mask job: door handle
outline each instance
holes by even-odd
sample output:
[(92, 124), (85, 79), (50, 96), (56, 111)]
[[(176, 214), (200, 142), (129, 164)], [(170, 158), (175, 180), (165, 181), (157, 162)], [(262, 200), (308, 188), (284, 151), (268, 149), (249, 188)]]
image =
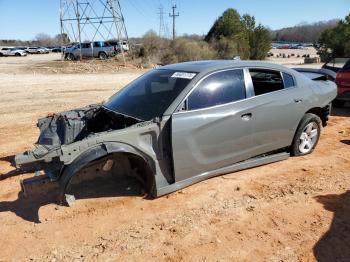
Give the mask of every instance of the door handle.
[(294, 102), (296, 103), (300, 103), (304, 100), (300, 99), (294, 99)]
[(245, 121), (249, 121), (252, 117), (252, 113), (247, 113), (242, 115), (241, 114), (241, 119)]

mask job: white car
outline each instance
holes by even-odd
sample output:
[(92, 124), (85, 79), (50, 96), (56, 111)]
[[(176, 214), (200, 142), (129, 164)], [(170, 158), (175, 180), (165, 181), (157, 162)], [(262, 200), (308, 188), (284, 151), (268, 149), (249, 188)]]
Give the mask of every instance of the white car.
[(37, 49), (41, 52), (39, 53), (46, 54), (50, 53), (50, 49), (49, 49), (45, 47), (40, 47)]
[(40, 54), (44, 53), (44, 51), (37, 47), (29, 47), (23, 51), (27, 52), (25, 53), (34, 54)]
[(25, 56), (28, 54), (23, 50), (22, 50), (15, 48), (2, 48), (0, 51), (0, 56)]

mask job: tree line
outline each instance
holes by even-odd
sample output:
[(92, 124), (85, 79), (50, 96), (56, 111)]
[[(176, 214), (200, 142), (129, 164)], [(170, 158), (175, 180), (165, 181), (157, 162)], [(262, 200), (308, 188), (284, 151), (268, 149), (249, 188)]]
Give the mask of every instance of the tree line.
[(10, 39), (11, 40), (0, 40), (0, 46), (25, 46), (23, 47), (31, 46), (29, 47), (36, 46), (43, 47), (54, 46), (58, 46), (65, 45), (70, 43), (70, 40), (66, 33), (60, 34), (58, 34), (53, 37), (47, 34), (43, 33), (38, 33), (40, 34), (37, 34), (34, 40), (27, 41)]
[(302, 23), (293, 27), (289, 27), (271, 31), (271, 36), (273, 41), (291, 42), (314, 43), (318, 43), (320, 37), (323, 31), (330, 29), (335, 27), (339, 21), (337, 18), (333, 20), (325, 21), (313, 23)]
[(271, 47), (271, 38), (269, 30), (261, 24), (256, 25), (255, 17), (247, 14), (241, 16), (236, 10), (229, 8), (221, 16), (217, 18), (205, 36), (192, 35), (188, 35), (178, 38), (173, 41), (159, 37), (153, 30), (149, 31), (139, 40), (142, 44), (137, 55), (146, 61), (157, 63), (166, 64), (178, 62), (211, 59), (232, 59), (236, 57), (243, 59), (252, 59), (261, 60), (265, 58)]

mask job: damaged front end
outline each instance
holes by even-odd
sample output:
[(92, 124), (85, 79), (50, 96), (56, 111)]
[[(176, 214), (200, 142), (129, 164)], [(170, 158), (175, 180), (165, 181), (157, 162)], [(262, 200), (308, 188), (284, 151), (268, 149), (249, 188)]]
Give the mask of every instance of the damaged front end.
[(25, 196), (57, 189), (59, 186), (59, 181), (63, 170), (67, 163), (70, 163), (79, 151), (89, 147), (90, 145), (74, 147), (75, 143), (98, 133), (113, 130), (123, 129), (140, 122), (139, 120), (110, 111), (100, 104), (58, 113), (49, 113), (46, 117), (39, 119), (37, 125), (40, 130), (40, 134), (34, 150), (30, 150), (15, 156), (15, 164), (18, 169), (27, 172), (35, 172), (35, 176), (21, 181), (22, 190)]

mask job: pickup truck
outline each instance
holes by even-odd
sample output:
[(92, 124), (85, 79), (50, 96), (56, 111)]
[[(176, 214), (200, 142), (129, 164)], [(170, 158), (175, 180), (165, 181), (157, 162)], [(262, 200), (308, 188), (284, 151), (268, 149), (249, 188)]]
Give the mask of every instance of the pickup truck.
[(73, 45), (73, 46), (65, 49), (64, 52), (64, 58), (67, 60), (75, 60), (82, 56), (82, 58), (98, 58), (102, 60), (104, 60), (115, 55), (115, 51), (114, 47), (103, 41), (98, 41), (94, 42), (90, 42)]

